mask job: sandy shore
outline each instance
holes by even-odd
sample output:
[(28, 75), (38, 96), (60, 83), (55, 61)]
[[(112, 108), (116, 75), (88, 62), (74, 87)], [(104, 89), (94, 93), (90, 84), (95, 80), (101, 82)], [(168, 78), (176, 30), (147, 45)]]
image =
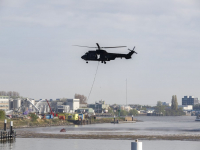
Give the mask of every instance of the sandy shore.
[(178, 140), (195, 141), (200, 141), (200, 135), (109, 135), (95, 134), (90, 135), (86, 134), (64, 134), (66, 133), (60, 134), (56, 134), (42, 133), (38, 133), (27, 131), (23, 131), (19, 130), (18, 132), (17, 130), (17, 138), (50, 138), (67, 139), (104, 139), (121, 140), (133, 140), (137, 139), (153, 140)]

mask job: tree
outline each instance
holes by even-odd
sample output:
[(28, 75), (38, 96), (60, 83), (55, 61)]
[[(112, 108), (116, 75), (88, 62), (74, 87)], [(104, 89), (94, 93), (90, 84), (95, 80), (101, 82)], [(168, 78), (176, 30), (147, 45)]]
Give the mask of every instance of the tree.
[(172, 102), (171, 109), (173, 110), (177, 110), (178, 108), (177, 96), (175, 95), (173, 95), (172, 98)]
[(164, 114), (165, 112), (165, 106), (161, 104), (163, 103), (160, 101), (158, 101), (157, 103), (157, 107), (156, 105), (155, 110), (156, 112)]
[(16, 99), (14, 98), (19, 98), (20, 96), (20, 94), (18, 92), (14, 91), (10, 91), (6, 92), (4, 91), (0, 91), (0, 96), (9, 96), (11, 98)]
[(157, 106), (162, 106), (162, 102), (161, 101), (157, 101)]
[(135, 109), (131, 109), (128, 114), (131, 115), (137, 115), (138, 113), (139, 112)]
[(114, 114), (113, 113), (113, 108), (109, 107), (108, 109), (108, 113)]
[(128, 115), (128, 112), (125, 110), (120, 110), (120, 116), (124, 116)]
[(76, 99), (80, 99), (80, 104), (87, 104), (87, 97), (83, 95), (79, 94), (75, 94), (74, 98)]

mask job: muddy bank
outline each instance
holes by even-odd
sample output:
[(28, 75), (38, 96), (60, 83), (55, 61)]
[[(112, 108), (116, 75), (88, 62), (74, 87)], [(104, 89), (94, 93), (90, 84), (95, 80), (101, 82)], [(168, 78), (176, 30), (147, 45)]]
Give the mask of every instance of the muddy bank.
[(124, 140), (133, 140), (137, 139), (142, 140), (178, 140), (195, 141), (200, 141), (200, 135), (196, 136), (197, 135), (107, 135), (95, 134), (90, 135), (86, 134), (56, 134), (42, 133), (38, 133), (26, 131), (17, 131), (17, 138), (50, 138), (67, 139), (100, 139)]

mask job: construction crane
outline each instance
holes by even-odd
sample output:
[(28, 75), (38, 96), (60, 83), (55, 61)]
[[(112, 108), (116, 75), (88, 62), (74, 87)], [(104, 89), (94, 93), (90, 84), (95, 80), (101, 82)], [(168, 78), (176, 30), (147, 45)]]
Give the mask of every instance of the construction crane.
[(21, 109), (23, 111), (21, 112), (25, 112), (25, 108), (27, 104), (28, 101), (35, 109), (37, 114), (39, 114), (39, 109), (27, 98), (22, 101), (22, 105), (15, 111), (13, 112), (16, 114), (20, 112)]
[(50, 114), (53, 115), (54, 118), (54, 113), (53, 112), (47, 99), (46, 100), (50, 109)]

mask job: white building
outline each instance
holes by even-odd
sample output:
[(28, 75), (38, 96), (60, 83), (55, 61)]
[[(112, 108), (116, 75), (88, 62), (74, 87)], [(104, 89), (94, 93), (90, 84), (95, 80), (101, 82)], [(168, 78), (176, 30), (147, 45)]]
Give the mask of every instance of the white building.
[(70, 111), (72, 112), (76, 112), (74, 111), (77, 110), (80, 106), (80, 100), (78, 99), (67, 99), (67, 103), (66, 101), (67, 105), (71, 106), (70, 107)]
[(193, 110), (193, 105), (179, 105), (178, 107), (183, 109), (183, 111), (189, 111)]
[(9, 109), (9, 96), (0, 96), (0, 110), (8, 111)]

